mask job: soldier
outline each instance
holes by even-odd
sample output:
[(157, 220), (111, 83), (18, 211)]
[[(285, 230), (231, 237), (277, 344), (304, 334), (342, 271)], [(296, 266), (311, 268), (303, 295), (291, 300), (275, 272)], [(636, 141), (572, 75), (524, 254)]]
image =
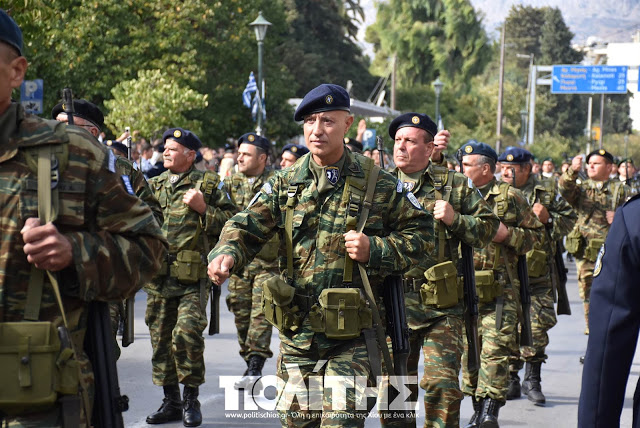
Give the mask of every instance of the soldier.
[[(448, 133), (438, 133), (436, 124), (427, 115), (416, 113), (406, 113), (394, 119), (390, 124), (389, 133), (394, 140), (394, 161), (397, 167), (392, 172), (402, 181), (405, 188), (414, 193), (419, 202), (439, 221), (434, 222), (433, 236), (437, 237), (437, 266), (420, 265), (413, 268), (404, 275), (406, 311), (410, 332), (411, 349), (408, 360), (408, 376), (417, 376), (421, 348), (424, 354), (424, 375), (419, 385), (425, 390), (425, 427), (460, 427), (460, 405), (463, 395), (459, 385), (460, 364), (464, 348), (463, 296), (458, 293), (463, 289), (457, 285), (460, 280), (458, 270), (460, 255), (458, 249), (460, 241), (474, 247), (485, 247), (491, 242), (500, 222), (474, 186), (465, 176), (429, 161), (436, 144), (440, 150), (447, 145)], [(449, 280), (444, 278), (447, 273), (454, 274)], [(447, 285), (446, 281), (453, 281), (453, 286)], [(413, 394), (417, 396), (417, 386)]]
[[(244, 266), (274, 234), (279, 234), (281, 243), (279, 265), (282, 276), (264, 284), (264, 302), (267, 318), (280, 329), (281, 348), (277, 366), (278, 375), (292, 385), (300, 385), (314, 379), (315, 386), (340, 375), (353, 382), (355, 376), (364, 377), (372, 385), (372, 369), (380, 373), (379, 353), (374, 340), (365, 340), (364, 332), (372, 332), (371, 318), (379, 314), (372, 295), (372, 288), (379, 294), (384, 276), (419, 263), (432, 264), (427, 255), (434, 251), (431, 243), (432, 217), (393, 176), (373, 166), (373, 161), (345, 149), (343, 139), (353, 121), (349, 113), (350, 99), (345, 89), (335, 84), (323, 84), (308, 92), (295, 112), (294, 119), (303, 122), (305, 141), (311, 153), (304, 156), (293, 166), (278, 173), (262, 188), (248, 208), (228, 221), (217, 245), (209, 255), (209, 276), (219, 285), (232, 273)], [(283, 426), (328, 426), (363, 426), (368, 410), (356, 407), (354, 389), (346, 389), (344, 399), (331, 401), (331, 393), (324, 394), (317, 408), (280, 401), (278, 408)], [(357, 389), (362, 394), (364, 384)]]
[[(204, 381), (205, 368), (203, 359), (204, 341), (202, 333), (207, 325), (206, 308), (209, 290), (203, 253), (209, 248), (209, 243), (215, 242), (224, 224), (238, 210), (221, 188), (223, 184), (216, 173), (197, 171), (193, 165), (197, 151), (202, 145), (196, 134), (181, 128), (170, 128), (163, 134), (164, 148), (164, 165), (168, 170), (149, 181), (151, 189), (163, 209), (164, 219), (162, 229), (169, 242), (169, 253), (165, 263), (154, 280), (144, 288), (148, 294), (145, 322), (149, 327), (153, 351), (152, 359), (154, 384), (163, 386), (165, 398), (158, 411), (148, 416), (146, 420), (148, 424), (158, 424), (182, 419), (185, 426), (200, 426), (202, 419), (198, 398), (199, 387)], [(179, 382), (184, 385), (184, 402), (180, 398)]]
[[(93, 404), (94, 378), (83, 347), (87, 327), (88, 303), (94, 300), (119, 300), (133, 295), (157, 270), (166, 252), (167, 244), (148, 206), (126, 191), (114, 167), (114, 156), (84, 129), (24, 113), (20, 104), (11, 101), (11, 91), (21, 86), (28, 63), (22, 55), (22, 37), (20, 29), (4, 10), (0, 10), (0, 164), (3, 251), (0, 260), (0, 329), (0, 346), (5, 357), (1, 363), (0, 413), (8, 426), (36, 426), (40, 427), (89, 426)], [(65, 325), (71, 334), (70, 342), (59, 341), (56, 327)], [(33, 361), (24, 354), (24, 347), (42, 350)], [(50, 400), (36, 405), (37, 393), (51, 391)], [(36, 185), (40, 180), (52, 192), (39, 192)], [(20, 369), (6, 365), (6, 361), (21, 361)], [(77, 360), (75, 365), (64, 364), (68, 357)], [(12, 330), (21, 332), (16, 338), (6, 333)], [(55, 289), (60, 291), (62, 301), (57, 301)], [(45, 164), (51, 160), (50, 166), (37, 168), (38, 163)], [(13, 348), (17, 349), (15, 355), (6, 354)], [(80, 401), (77, 407), (65, 405)], [(73, 382), (64, 385), (61, 380)]]
[(478, 332), (481, 339), (480, 368), (477, 372), (467, 371), (467, 352), (463, 359), (463, 392), (472, 397), (475, 411), (467, 427), (497, 427), (499, 409), (505, 403), (509, 380), (508, 371), (510, 350), (515, 346), (515, 333), (518, 320), (519, 290), (520, 284), (517, 275), (517, 258), (532, 249), (535, 242), (542, 240), (544, 228), (530, 207), (523, 193), (506, 183), (497, 181), (494, 176), (497, 153), (488, 145), (471, 140), (461, 148), (463, 155), (463, 173), (471, 179), (500, 220), (498, 231), (488, 246), (475, 249), (474, 260), (479, 308)]
[(309, 151), (305, 146), (293, 144), (288, 144), (283, 147), (281, 155), (281, 160), (280, 165), (282, 169), (286, 168), (292, 165), (301, 157)]
[(363, 146), (361, 142), (353, 138), (345, 137), (344, 142), (346, 146), (351, 152), (356, 153), (362, 154), (363, 150)]
[(555, 182), (555, 165), (552, 158), (548, 157), (543, 160), (541, 171), (542, 180), (543, 179), (553, 179)]
[(618, 163), (617, 171), (619, 179), (627, 185), (630, 189), (632, 195), (638, 194), (640, 191), (640, 178), (637, 173), (637, 170), (635, 166), (632, 158), (622, 158)]
[[(238, 271), (231, 276), (229, 282), (229, 293), (226, 299), (229, 310), (233, 312), (240, 346), (240, 354), (247, 364), (247, 368), (241, 380), (236, 383), (236, 388), (248, 388), (261, 376), (265, 360), (273, 355), (270, 346), (272, 327), (265, 319), (262, 307), (262, 283), (271, 277), (278, 275), (277, 256), (279, 244), (277, 236), (268, 243), (242, 271)], [(273, 170), (266, 168), (271, 144), (267, 139), (254, 133), (247, 133), (238, 138), (238, 166), (239, 172), (224, 180), (226, 190), (235, 204), (242, 208), (247, 207), (254, 196), (273, 175)]]
[(506, 400), (519, 398), (521, 394), (519, 371), (526, 361), (525, 377), (522, 385), (523, 391), (535, 405), (545, 405), (546, 399), (541, 390), (541, 365), (548, 359), (545, 350), (549, 342), (548, 332), (557, 322), (554, 305), (554, 290), (552, 281), (558, 281), (552, 268), (557, 240), (561, 240), (574, 226), (577, 216), (568, 203), (558, 195), (555, 189), (555, 182), (542, 182), (533, 175), (530, 161), (531, 153), (524, 149), (512, 147), (500, 155), (499, 160), (502, 166), (502, 181), (506, 182), (522, 191), (540, 222), (545, 225), (546, 232), (543, 241), (537, 242), (532, 250), (527, 253), (527, 264), (531, 290), (531, 305), (530, 310), (533, 347), (518, 347), (520, 341), (517, 340), (510, 359), (510, 382)]
[(582, 167), (582, 156), (574, 157), (571, 165), (561, 177), (559, 181), (559, 190), (561, 194), (574, 209), (577, 213), (578, 219), (573, 230), (568, 235), (566, 241), (566, 248), (576, 259), (580, 295), (583, 300), (586, 327), (585, 334), (589, 334), (589, 298), (593, 274), (594, 263), (600, 248), (603, 244), (617, 208), (629, 197), (630, 189), (618, 180), (611, 180), (609, 177), (614, 167), (612, 155), (603, 149), (592, 151), (586, 158), (588, 179), (577, 182), (578, 174)]

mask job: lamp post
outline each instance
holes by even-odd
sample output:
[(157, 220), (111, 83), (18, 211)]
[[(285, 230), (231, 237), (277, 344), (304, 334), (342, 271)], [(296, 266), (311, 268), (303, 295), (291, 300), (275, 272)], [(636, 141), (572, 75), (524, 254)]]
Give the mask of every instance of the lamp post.
[(263, 62), (263, 51), (264, 41), (268, 28), (272, 24), (265, 19), (260, 11), (258, 17), (252, 23), (248, 24), (254, 28), (256, 37), (258, 44), (258, 66), (257, 99), (258, 103), (257, 112), (257, 119), (256, 132), (258, 135), (262, 135), (262, 118), (263, 114), (262, 110), (263, 92), (263, 72), (262, 68)]
[(520, 111), (521, 119), (521, 140), (524, 146), (525, 145), (527, 144), (527, 120), (528, 110), (524, 109)]
[(444, 85), (444, 84), (438, 77), (432, 84), (433, 87), (435, 92), (436, 98), (436, 103), (435, 116), (434, 120), (437, 124), (439, 121), (440, 114), (439, 110), (439, 106), (440, 96), (442, 92)]

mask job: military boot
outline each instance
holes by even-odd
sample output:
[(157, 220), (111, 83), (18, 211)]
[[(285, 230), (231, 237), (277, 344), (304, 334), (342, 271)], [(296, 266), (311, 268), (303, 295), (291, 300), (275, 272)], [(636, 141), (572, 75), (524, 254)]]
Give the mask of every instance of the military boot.
[(468, 423), (464, 428), (477, 428), (479, 419), (482, 409), (482, 400), (478, 400), (474, 397), (472, 397), (472, 401), (473, 405), (474, 413)]
[(538, 406), (544, 406), (546, 401), (545, 397), (541, 390), (541, 366), (542, 362), (531, 363), (527, 362), (525, 369), (525, 378), (522, 384), (522, 392), (527, 395), (528, 399)]
[(161, 406), (156, 412), (148, 416), (146, 419), (147, 424), (161, 424), (173, 421), (179, 421), (182, 417), (182, 401), (180, 397), (180, 391), (179, 387), (176, 383), (175, 385), (167, 385), (163, 386), (165, 397)]
[(202, 421), (202, 415), (200, 409), (200, 403), (198, 400), (199, 390), (198, 386), (193, 387), (185, 386), (184, 389), (183, 413), (182, 418), (184, 427), (196, 427), (201, 425)]
[(478, 420), (478, 428), (499, 428), (498, 419), (499, 409), (504, 403), (491, 398), (485, 398), (483, 402), (482, 412)]
[(506, 400), (511, 400), (516, 399), (521, 397), (521, 392), (520, 379), (517, 371), (510, 371), (509, 387), (506, 396)]
[(252, 388), (256, 381), (262, 377), (262, 369), (266, 360), (263, 356), (253, 355), (249, 357), (248, 364), (248, 368), (245, 375), (239, 380), (234, 383), (234, 387), (237, 389), (247, 389)]

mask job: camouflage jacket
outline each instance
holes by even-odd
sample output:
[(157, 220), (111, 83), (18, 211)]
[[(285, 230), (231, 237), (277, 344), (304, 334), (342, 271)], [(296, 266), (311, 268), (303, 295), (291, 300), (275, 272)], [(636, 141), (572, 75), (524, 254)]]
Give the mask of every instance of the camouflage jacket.
[[(492, 270), (505, 273), (506, 269), (503, 259), (503, 255), (505, 255), (513, 273), (516, 272), (518, 256), (524, 255), (531, 250), (536, 242), (541, 242), (544, 238), (544, 227), (532, 210), (526, 198), (522, 192), (506, 183), (494, 180), (479, 189), (485, 199), (502, 222), (508, 229), (509, 235), (501, 244), (492, 243), (487, 246), (474, 249), (474, 262), (476, 270)], [(506, 186), (507, 197), (505, 202), (503, 195)], [(500, 252), (496, 261), (496, 251), (500, 246)]]
[[(364, 177), (363, 163), (370, 162), (365, 156), (347, 152), (345, 162), (335, 187), (319, 196), (310, 166), (310, 153), (304, 156), (292, 166), (279, 172), (263, 187), (252, 205), (232, 218), (225, 226), (219, 242), (209, 255), (209, 261), (221, 254), (231, 255), (235, 262), (232, 272), (242, 268), (275, 233), (280, 235), (279, 261), (281, 273), (286, 270), (285, 215), (290, 185), (301, 185), (293, 215), (293, 278), (295, 288), (303, 294), (319, 296), (323, 289), (342, 285), (344, 264), (346, 254), (343, 234), (347, 231), (345, 222), (348, 205), (343, 196), (347, 176)], [(385, 276), (395, 272), (400, 273), (415, 264), (431, 265), (435, 262), (430, 256), (434, 250), (432, 237), (433, 219), (429, 212), (422, 208), (413, 195), (404, 191), (401, 183), (389, 173), (381, 171), (377, 181), (372, 206), (363, 231), (370, 239), (370, 257), (366, 267), (372, 288), (377, 292)], [(288, 331), (280, 333), (281, 341), (300, 349), (309, 349), (314, 336), (307, 319), (295, 334)], [(316, 334), (319, 346), (337, 346), (345, 342), (328, 340), (323, 334)], [(352, 287), (363, 287), (358, 268), (354, 266)]]
[[(191, 250), (198, 251), (205, 255), (211, 246), (216, 242), (224, 224), (230, 217), (239, 211), (222, 188), (223, 184), (216, 173), (210, 171), (204, 172), (197, 170), (192, 166), (187, 172), (175, 174), (168, 170), (148, 181), (150, 188), (162, 208), (164, 219), (161, 230), (169, 243), (169, 255), (174, 256), (182, 250)], [(169, 297), (192, 293), (199, 289), (199, 285), (183, 285), (169, 279), (164, 275), (160, 275), (144, 288), (152, 294)], [(205, 195), (206, 211), (202, 216), (183, 202), (183, 197), (188, 190), (195, 188), (199, 180), (203, 181), (201, 189)], [(202, 228), (197, 242), (192, 243), (198, 227)], [(205, 174), (210, 178), (204, 184)], [(205, 186), (209, 186), (208, 192)]]
[[(58, 214), (53, 224), (72, 244), (73, 264), (57, 273), (66, 313), (77, 316), (69, 316), (71, 332), (81, 332), (73, 336), (77, 347), (81, 349), (86, 320), (87, 301), (96, 300), (119, 300), (132, 296), (155, 273), (166, 253), (167, 243), (148, 206), (125, 190), (115, 168), (115, 156), (83, 129), (25, 114), (21, 106), (13, 103), (0, 118), (0, 178), (2, 217), (2, 250), (0, 257), (0, 321), (22, 321), (31, 268), (23, 251), (24, 244), (20, 232), (27, 218), (38, 217), (37, 168), (29, 165), (34, 148), (47, 144), (55, 147), (57, 164), (69, 163), (61, 171), (57, 186)], [(49, 283), (45, 281), (39, 320), (61, 322), (60, 312)]]
[(574, 209), (577, 213), (578, 217), (575, 228), (585, 239), (590, 240), (596, 238), (605, 239), (610, 226), (606, 218), (606, 211), (614, 211), (626, 201), (630, 194), (630, 189), (618, 180), (609, 180), (602, 182), (587, 179), (577, 184), (578, 174), (570, 167), (565, 172), (559, 181), (559, 190), (561, 194)]
[(162, 210), (157, 200), (154, 196), (144, 176), (140, 170), (136, 169), (131, 161), (121, 156), (117, 156), (116, 163), (116, 171), (121, 177), (124, 186), (129, 194), (134, 194), (150, 207), (159, 226), (163, 225), (163, 215)]

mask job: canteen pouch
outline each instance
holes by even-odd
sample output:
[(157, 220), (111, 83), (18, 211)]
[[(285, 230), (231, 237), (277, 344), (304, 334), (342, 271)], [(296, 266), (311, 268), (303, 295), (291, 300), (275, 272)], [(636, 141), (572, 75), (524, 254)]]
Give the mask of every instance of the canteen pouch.
[(502, 286), (499, 281), (496, 281), (493, 270), (483, 270), (475, 272), (476, 290), (479, 303), (489, 303), (494, 301), (498, 297), (502, 295), (503, 291)]
[(582, 258), (582, 252), (584, 248), (584, 241), (582, 236), (578, 230), (574, 229), (567, 235), (566, 240), (566, 250), (577, 258)]
[(540, 277), (546, 274), (548, 269), (547, 262), (547, 254), (540, 250), (533, 249), (529, 251), (526, 255), (527, 264), (528, 272), (529, 277), (534, 278)]
[(295, 331), (301, 324), (301, 317), (297, 314), (298, 307), (292, 305), (295, 294), (295, 288), (278, 276), (273, 276), (263, 283), (263, 309), (266, 320), (280, 331), (290, 330)]
[(440, 309), (449, 308), (454, 306), (459, 302), (458, 285), (458, 275), (456, 265), (451, 261), (447, 261), (435, 265), (424, 272), (424, 276), (427, 281), (421, 286), (420, 293), (423, 303), (427, 305), (433, 305)]
[(318, 303), (313, 306), (309, 314), (309, 318), (311, 325), (311, 329), (315, 332), (324, 333), (328, 339), (347, 340), (359, 337), (363, 329), (367, 329), (372, 327), (372, 314), (371, 309), (367, 307), (365, 300), (360, 290), (356, 288), (329, 288), (322, 291), (319, 297)]
[(200, 252), (191, 250), (183, 250), (177, 253), (176, 260), (172, 263), (171, 270), (171, 276), (177, 278), (178, 281), (184, 284), (193, 284), (198, 283), (200, 279), (204, 277), (205, 267)]
[(604, 239), (599, 239), (595, 238), (590, 240), (584, 251), (584, 258), (589, 261), (594, 262), (597, 260), (598, 252), (599, 254), (600, 249), (604, 243)]
[(0, 389), (0, 412), (10, 416), (16, 416), (50, 410), (55, 404), (59, 394), (78, 394), (78, 373), (77, 364), (71, 348), (61, 349), (61, 342), (54, 324), (50, 322), (0, 322), (0, 378), (2, 382)]

